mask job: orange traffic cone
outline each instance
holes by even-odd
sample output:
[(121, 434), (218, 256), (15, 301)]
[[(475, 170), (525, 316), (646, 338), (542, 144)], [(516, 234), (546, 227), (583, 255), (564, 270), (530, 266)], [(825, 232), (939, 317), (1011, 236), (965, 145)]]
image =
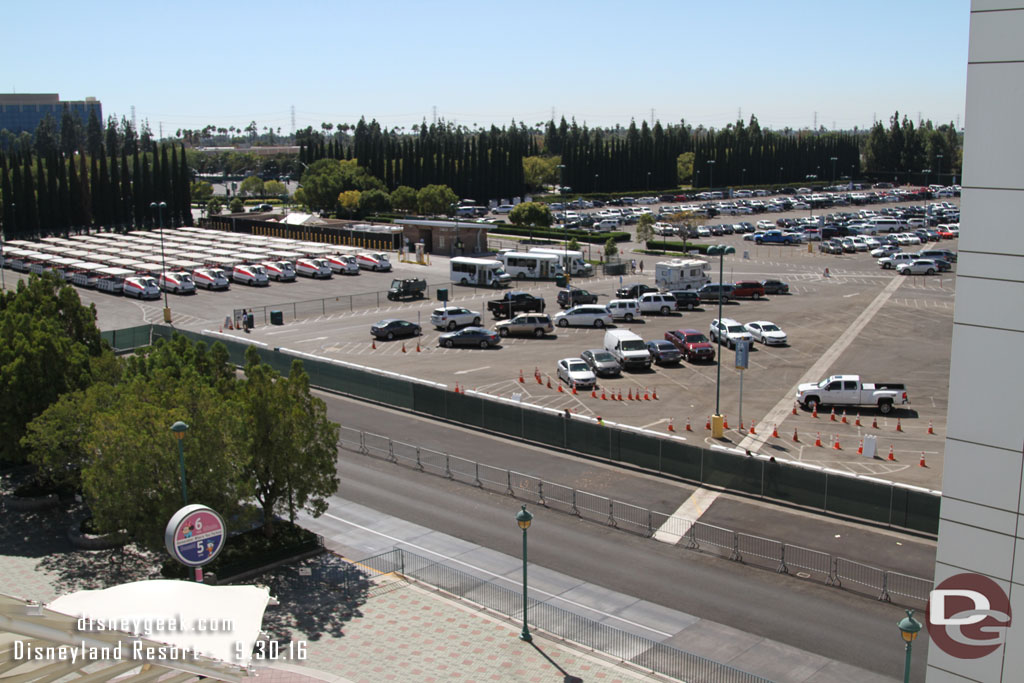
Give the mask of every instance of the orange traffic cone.
[(779, 438), (779, 434), (777, 430), (777, 426), (773, 423), (773, 428), (772, 437), (775, 438)]
[(563, 387), (562, 387), (561, 383), (559, 383), (557, 389), (558, 393), (564, 393)]
[(543, 382), (540, 374), (538, 369), (535, 369), (535, 379), (538, 384), (543, 384)]
[(638, 401), (641, 400), (641, 393), (638, 388), (634, 395), (634, 400)]
[(524, 383), (524, 378), (522, 370), (520, 370), (519, 375), (519, 380), (518, 378), (519, 383)]
[(857, 416), (855, 422), (855, 426), (862, 426), (859, 412), (858, 411)]
[(456, 382), (454, 386), (454, 392), (456, 393), (460, 393), (459, 386), (457, 382)]
[(729, 429), (728, 421), (727, 419), (727, 415), (723, 417), (723, 428), (725, 429)]
[(572, 395), (576, 395), (578, 394), (577, 389), (575, 385), (573, 385), (572, 390)]
[(897, 421), (896, 431), (900, 432), (904, 431), (902, 429), (900, 418), (898, 418)]
[(601, 400), (608, 400), (607, 395), (604, 389), (602, 389), (601, 398)]
[(371, 348), (375, 350), (377, 348), (376, 346), (375, 339), (373, 339), (371, 344)]
[(817, 405), (815, 405), (812, 411), (812, 417), (814, 418), (818, 418), (818, 416)]
[(401, 348), (402, 353), (407, 353), (405, 341), (402, 344), (402, 350)]
[(877, 417), (875, 417), (873, 418), (872, 427), (874, 429), (878, 429)]
[(839, 438), (837, 434), (833, 436), (834, 439), (832, 448), (835, 450), (842, 450), (840, 444)]
[(799, 442), (798, 432), (797, 428), (794, 428), (794, 431), (792, 439), (795, 442)]
[(709, 415), (708, 417), (705, 428), (707, 430), (711, 430), (711, 418)]
[(546, 385), (548, 389), (551, 389), (552, 387), (550, 379), (550, 377), (548, 377), (547, 380), (547, 385)]
[(933, 422), (930, 419), (927, 433), (930, 434), (934, 434)]
[(745, 431), (744, 424), (743, 426), (742, 418), (739, 425), (739, 430), (741, 433)]
[(658, 400), (658, 398), (656, 388), (652, 390), (652, 400)]
[(690, 424), (690, 419), (688, 416), (685, 430), (688, 432), (692, 432), (691, 423)]
[(792, 415), (797, 415), (798, 405), (796, 401), (794, 401), (792, 411)]
[(857, 450), (857, 454), (859, 455), (863, 455), (863, 438), (861, 438), (859, 442), (859, 445)]
[(895, 461), (894, 452), (894, 447), (891, 443), (888, 455), (888, 460), (891, 461)]
[(597, 398), (597, 394), (596, 389), (597, 388), (593, 389), (591, 394), (591, 398)]
[(619, 401), (623, 401), (623, 396), (621, 392), (621, 389), (619, 389), (617, 399)]
[(927, 467), (924, 451), (923, 452), (922, 450), (920, 459), (919, 464), (920, 467)]
[(668, 424), (668, 431), (670, 432), (675, 432), (673, 420), (671, 417)]
[(417, 353), (421, 352), (421, 349), (419, 341), (417, 339), (416, 349), (416, 351)]
[(818, 447), (822, 447), (820, 432), (817, 432), (817, 438), (816, 436), (815, 446)]
[(842, 416), (841, 421), (844, 424), (848, 424), (847, 415), (845, 410), (844, 408)]
[(644, 395), (644, 400), (648, 401), (652, 399), (650, 399), (650, 394), (649, 389), (646, 389)]
[(752, 420), (750, 426), (749, 430), (749, 434), (753, 435), (757, 435), (756, 434), (755, 426)]
[(631, 387), (628, 391), (627, 400), (633, 400), (632, 388), (631, 390)]
[(834, 407), (831, 411), (830, 417), (830, 421), (835, 422), (836, 420), (835, 412)]

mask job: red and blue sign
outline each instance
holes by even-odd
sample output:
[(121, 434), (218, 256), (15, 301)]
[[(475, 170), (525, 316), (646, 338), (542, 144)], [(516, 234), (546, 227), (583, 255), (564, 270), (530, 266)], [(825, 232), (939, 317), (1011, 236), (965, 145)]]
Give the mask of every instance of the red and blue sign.
[(222, 517), (214, 510), (204, 505), (192, 504), (179, 509), (172, 517), (165, 530), (165, 544), (169, 553), (185, 565), (195, 567), (203, 566), (213, 560), (222, 549), (227, 537), (226, 526)]

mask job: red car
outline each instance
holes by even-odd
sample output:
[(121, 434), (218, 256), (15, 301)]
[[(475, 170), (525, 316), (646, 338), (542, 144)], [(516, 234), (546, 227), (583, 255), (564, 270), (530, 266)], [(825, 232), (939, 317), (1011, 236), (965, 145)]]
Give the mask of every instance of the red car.
[(698, 360), (705, 361), (713, 361), (715, 357), (714, 345), (709, 340), (706, 335), (695, 329), (681, 329), (666, 332), (664, 336), (666, 340), (672, 342), (679, 350), (686, 361), (691, 362)]
[(733, 284), (732, 296), (736, 298), (748, 298), (758, 299), (765, 295), (765, 290), (763, 284), (758, 281), (738, 281)]

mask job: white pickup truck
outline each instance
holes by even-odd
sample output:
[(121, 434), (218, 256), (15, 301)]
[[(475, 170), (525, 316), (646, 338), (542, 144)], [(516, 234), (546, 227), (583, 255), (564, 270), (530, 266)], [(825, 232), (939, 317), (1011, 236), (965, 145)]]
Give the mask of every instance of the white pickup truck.
[(796, 398), (799, 403), (808, 409), (813, 410), (820, 405), (845, 406), (860, 406), (875, 405), (882, 414), (890, 414), (895, 406), (909, 404), (905, 385), (901, 383), (862, 383), (859, 375), (834, 375), (818, 383), (800, 384), (797, 389)]

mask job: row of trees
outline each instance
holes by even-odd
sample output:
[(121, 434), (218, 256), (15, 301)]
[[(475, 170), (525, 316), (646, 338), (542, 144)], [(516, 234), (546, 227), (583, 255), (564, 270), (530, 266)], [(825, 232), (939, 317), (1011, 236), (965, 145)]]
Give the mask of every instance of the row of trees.
[(139, 131), (125, 116), (119, 120), (110, 115), (104, 128), (94, 110), (90, 109), (88, 120), (85, 124), (65, 104), (59, 125), (50, 113), (44, 117), (33, 134), (23, 132), (17, 135), (6, 129), (0, 130), (0, 151), (23, 153), (32, 151), (41, 156), (46, 157), (58, 151), (68, 157), (80, 151), (94, 157), (102, 156), (104, 148), (109, 156), (118, 156), (124, 153), (132, 155), (138, 152), (155, 152), (156, 142), (148, 120), (144, 120)]
[(293, 519), (300, 509), (320, 514), (339, 484), (335, 469), (338, 427), (327, 419), (325, 404), (310, 393), (309, 379), (299, 360), (283, 378), (249, 348), (243, 377), (238, 377), (223, 344), (192, 344), (180, 334), (129, 357), (117, 358), (101, 343), (93, 309), (82, 307), (74, 289), (49, 274), (20, 283), (17, 291), (0, 295), (0, 415), (6, 439), (0, 440), (0, 459), (9, 463), (29, 461), (37, 466), (40, 480), (82, 493), (100, 531), (126, 530), (133, 539), (152, 548), (161, 545), (165, 523), (182, 502), (177, 449), (170, 427), (178, 419), (189, 425), (184, 448), (189, 501), (210, 505), (231, 519), (255, 503), (263, 511), (265, 535), (272, 536), (275, 513)]
[(901, 178), (935, 178), (937, 182), (944, 184), (961, 175), (962, 153), (962, 140), (952, 123), (935, 126), (929, 119), (917, 126), (905, 115), (901, 118), (898, 111), (890, 118), (888, 128), (880, 120), (870, 129), (864, 148), (864, 156), (867, 169), (878, 177), (891, 177), (898, 182)]
[[(31, 150), (0, 155), (0, 210), (6, 239), (27, 238), (75, 232), (86, 228), (129, 229), (156, 226), (162, 218), (163, 225), (192, 225), (191, 208), (191, 177), (183, 148), (161, 144), (151, 153), (123, 152), (118, 156), (107, 156), (105, 144), (101, 143), (99, 156), (92, 156), (80, 150), (69, 155), (60, 150), (52, 150), (44, 155)], [(150, 204), (163, 202), (166, 209), (154, 211)]]

